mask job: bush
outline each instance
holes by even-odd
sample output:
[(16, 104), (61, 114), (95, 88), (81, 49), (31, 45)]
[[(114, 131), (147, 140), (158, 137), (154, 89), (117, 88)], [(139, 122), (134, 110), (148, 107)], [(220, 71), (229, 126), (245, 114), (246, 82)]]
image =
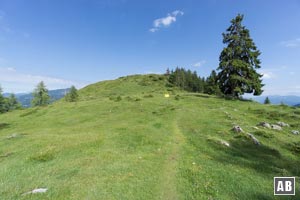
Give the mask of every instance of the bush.
[(66, 101), (70, 102), (74, 102), (78, 100), (78, 96), (79, 96), (77, 92), (77, 89), (73, 86), (72, 85), (69, 92), (65, 97)]

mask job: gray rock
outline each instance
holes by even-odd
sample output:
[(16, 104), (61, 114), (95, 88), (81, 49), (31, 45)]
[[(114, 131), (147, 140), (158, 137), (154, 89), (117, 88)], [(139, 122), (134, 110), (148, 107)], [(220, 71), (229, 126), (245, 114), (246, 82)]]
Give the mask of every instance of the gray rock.
[(269, 123), (265, 122), (260, 122), (258, 125), (263, 127), (271, 129), (271, 125)]
[(32, 194), (39, 193), (43, 193), (47, 192), (48, 189), (46, 188), (37, 188), (39, 189), (34, 189), (31, 191), (24, 193), (23, 194), (23, 195)]
[(299, 135), (299, 131), (295, 130), (292, 130), (291, 133), (295, 135)]
[(289, 127), (289, 124), (288, 124), (284, 122), (277, 122), (276, 124), (282, 127)]
[(11, 139), (19, 137), (19, 135), (15, 133), (11, 135), (6, 137), (7, 139)]
[(259, 140), (252, 135), (253, 134), (247, 133), (247, 136), (252, 140), (254, 144), (259, 145), (260, 145), (260, 144)]
[(273, 125), (272, 123), (271, 128), (275, 130), (280, 130), (278, 131), (282, 130), (282, 127), (278, 125)]
[(221, 144), (225, 146), (230, 147), (230, 144), (227, 142), (223, 140), (221, 140), (220, 143)]
[(232, 129), (233, 131), (239, 133), (240, 132), (244, 132), (242, 128), (239, 126), (234, 126)]

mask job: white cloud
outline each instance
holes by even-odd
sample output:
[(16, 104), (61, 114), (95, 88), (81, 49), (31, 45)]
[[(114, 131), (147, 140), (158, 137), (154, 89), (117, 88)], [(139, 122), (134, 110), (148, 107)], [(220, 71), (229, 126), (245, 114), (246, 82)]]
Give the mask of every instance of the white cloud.
[(157, 28), (152, 28), (148, 30), (151, 32), (155, 32), (160, 29)]
[(262, 72), (263, 77), (261, 78), (266, 79), (271, 79), (276, 78), (276, 75), (272, 72)]
[(176, 10), (171, 13), (168, 13), (166, 17), (160, 18), (157, 19), (153, 21), (153, 27), (148, 30), (151, 32), (155, 32), (159, 30), (159, 29), (165, 27), (163, 28), (169, 27), (172, 23), (176, 22), (177, 16), (181, 16), (185, 13), (179, 10)]
[(198, 62), (193, 64), (193, 67), (201, 67), (207, 62), (204, 60), (202, 60)]
[(34, 88), (39, 82), (44, 81), (48, 89), (52, 89), (67, 88), (71, 86), (71, 85), (75, 85), (76, 87), (80, 88), (86, 85), (85, 83), (58, 78), (54, 77), (35, 75), (24, 73), (19, 72), (14, 68), (10, 67), (6, 67), (6, 68), (1, 67), (0, 70), (0, 82), (2, 87), (4, 91), (11, 92), (28, 92), (33, 90)]
[(12, 72), (16, 72), (15, 68), (11, 67), (5, 68), (8, 70), (6, 71)]
[(296, 39), (284, 41), (281, 42), (281, 46), (282, 45), (286, 47), (300, 47), (300, 38), (296, 38)]
[(175, 16), (179, 15), (183, 15), (185, 13), (179, 10), (176, 10), (171, 13)]
[(295, 95), (299, 96), (300, 94), (300, 86), (289, 86), (291, 87), (285, 86), (271, 86), (267, 85), (262, 89), (264, 90), (263, 95)]

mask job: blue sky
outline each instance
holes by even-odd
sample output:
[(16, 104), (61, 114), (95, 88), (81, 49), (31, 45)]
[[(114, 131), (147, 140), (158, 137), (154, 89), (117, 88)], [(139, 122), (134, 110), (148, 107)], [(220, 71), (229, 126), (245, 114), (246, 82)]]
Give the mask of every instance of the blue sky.
[(262, 53), (260, 57), (262, 63), (260, 73), (264, 74), (264, 95), (278, 94), (283, 95), (291, 94), (300, 95), (300, 1), (292, 0), (287, 1), (275, 0), (228, 0), (224, 1), (210, 0), (184, 0), (180, 1), (168, 0), (161, 1), (135, 0), (0, 0), (0, 83), (4, 92), (26, 92), (31, 91), (39, 81), (44, 80), (49, 89), (64, 88), (74, 85), (80, 88), (87, 84), (132, 74), (157, 73), (164, 73), (167, 67), (174, 68), (178, 66), (196, 70), (200, 76), (207, 76), (212, 70), (218, 67), (220, 53), (223, 47), (222, 40), (222, 34), (230, 24), (230, 20), (240, 13), (244, 14), (244, 24), (250, 31), (251, 36), (259, 49)]

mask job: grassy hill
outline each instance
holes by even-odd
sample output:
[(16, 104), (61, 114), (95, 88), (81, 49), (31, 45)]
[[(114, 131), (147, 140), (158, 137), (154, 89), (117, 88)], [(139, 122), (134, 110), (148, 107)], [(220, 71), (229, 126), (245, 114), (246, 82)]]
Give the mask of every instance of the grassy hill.
[[(232, 101), (202, 94), (187, 93), (174, 88), (167, 88), (165, 76), (153, 75), (122, 77), (116, 80), (100, 82), (86, 87), (79, 91), (80, 99), (77, 103), (68, 103), (62, 100), (46, 107), (25, 109), (0, 115), (0, 199), (173, 199), (283, 199), (273, 196), (273, 176), (300, 176), (300, 136), (291, 134), (290, 130), (300, 130), (300, 108), (267, 105), (246, 101)], [(280, 121), (288, 123), (292, 127), (284, 127), (282, 132), (255, 126), (262, 121), (273, 123)], [(261, 143), (260, 147), (256, 145), (243, 133), (236, 133), (231, 130), (234, 125), (239, 125), (247, 132), (252, 133)], [(36, 188), (48, 188), (47, 193), (23, 195), (22, 194)], [(299, 198), (299, 179), (297, 179), (295, 199)], [(222, 145), (221, 141), (227, 141), (231, 146)], [(166, 93), (170, 94), (169, 98), (164, 97)]]

